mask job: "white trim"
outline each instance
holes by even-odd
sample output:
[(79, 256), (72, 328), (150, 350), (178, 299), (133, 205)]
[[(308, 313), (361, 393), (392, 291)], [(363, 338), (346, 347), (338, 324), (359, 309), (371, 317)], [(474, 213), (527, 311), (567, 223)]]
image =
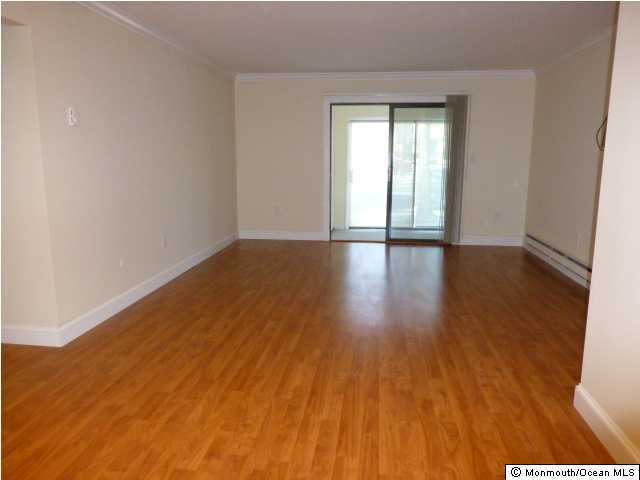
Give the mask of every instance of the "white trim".
[(324, 79), (333, 80), (424, 80), (448, 78), (452, 79), (463, 78), (535, 78), (535, 71), (531, 69), (515, 69), (511, 70), (486, 70), (422, 71), (400, 72), (351, 72), (287, 73), (238, 73), (235, 77), (237, 81), (294, 80), (320, 80)]
[(214, 64), (207, 58), (177, 43), (155, 30), (144, 25), (130, 17), (119, 12), (105, 2), (79, 1), (78, 4), (134, 32), (144, 36), (152, 38), (176, 49), (198, 61), (210, 67), (219, 73), (229, 78), (233, 78), (233, 74), (222, 69)]
[[(381, 93), (351, 94), (332, 94), (328, 93), (324, 94), (325, 102), (329, 101), (329, 104), (336, 103), (372, 104), (411, 103), (442, 103), (446, 102), (446, 94), (432, 94), (410, 93)], [(449, 92), (450, 95), (455, 93)]]
[(609, 39), (614, 33), (614, 26), (608, 27), (602, 32), (578, 47), (562, 55), (553, 61), (535, 69), (535, 73), (542, 73), (552, 69), (556, 65), (590, 47), (597, 44), (606, 39)]
[(523, 245), (525, 249), (568, 277), (575, 282), (588, 289), (590, 285), (591, 273), (586, 269), (574, 263), (538, 242), (526, 236)]
[(640, 450), (622, 430), (603, 408), (590, 394), (582, 384), (576, 386), (574, 394), (574, 406), (617, 463), (622, 464), (636, 464), (640, 463)]
[(455, 243), (457, 245), (492, 246), (514, 246), (521, 247), (523, 243), (523, 237), (519, 235), (511, 236), (499, 236), (477, 235), (464, 235), (459, 242)]
[(319, 232), (306, 232), (284, 231), (262, 230), (241, 230), (239, 233), (239, 239), (281, 240), (317, 241), (329, 241), (329, 233)]
[(338, 98), (325, 96), (323, 102), (323, 176), (322, 180), (323, 184), (323, 231), (330, 239), (331, 221), (331, 185), (332, 181), (331, 172), (331, 153), (333, 148), (331, 132), (331, 98)]
[(59, 327), (44, 328), (2, 325), (2, 343), (61, 347), (110, 318), (116, 314), (167, 283), (228, 246), (237, 239), (237, 235), (234, 234), (199, 252), (184, 259), (168, 269), (161, 272), (120, 294), (110, 300), (75, 319)]
[(2, 343), (10, 344), (31, 345), (37, 346), (56, 347), (62, 346), (59, 339), (60, 327), (31, 327), (4, 325), (2, 327)]

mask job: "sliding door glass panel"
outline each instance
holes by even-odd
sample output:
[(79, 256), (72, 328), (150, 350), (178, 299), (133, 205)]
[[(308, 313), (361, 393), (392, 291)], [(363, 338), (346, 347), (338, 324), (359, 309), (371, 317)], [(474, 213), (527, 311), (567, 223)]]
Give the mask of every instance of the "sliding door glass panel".
[(446, 171), (445, 152), (445, 108), (440, 106), (418, 107), (409, 107), (395, 106), (392, 113), (393, 123), (393, 134), (390, 221), (388, 237), (392, 240), (442, 240), (444, 232)]
[(417, 141), (415, 187), (415, 205), (414, 228), (437, 230), (441, 229), (444, 224), (444, 174), (445, 170), (444, 153), (444, 122), (417, 122)]
[(414, 162), (416, 143), (415, 126), (415, 122), (395, 122), (394, 127), (393, 160), (392, 195), (391, 225), (397, 228), (412, 228), (413, 224), (414, 198), (415, 174), (415, 162)]
[(388, 175), (388, 142), (389, 130), (387, 121), (351, 121), (349, 125), (349, 161), (348, 184), (348, 228), (386, 228), (387, 179)]

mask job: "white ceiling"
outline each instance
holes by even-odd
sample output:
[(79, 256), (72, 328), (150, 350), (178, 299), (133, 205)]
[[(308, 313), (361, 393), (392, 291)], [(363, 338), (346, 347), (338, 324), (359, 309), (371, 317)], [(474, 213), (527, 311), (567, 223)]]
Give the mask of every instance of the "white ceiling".
[(539, 2), (330, 2), (104, 2), (106, 6), (181, 47), (204, 58), (221, 69), (232, 73), (325, 72), (372, 72), (538, 68), (549, 63), (600, 35), (614, 24), (616, 3), (598, 2)]

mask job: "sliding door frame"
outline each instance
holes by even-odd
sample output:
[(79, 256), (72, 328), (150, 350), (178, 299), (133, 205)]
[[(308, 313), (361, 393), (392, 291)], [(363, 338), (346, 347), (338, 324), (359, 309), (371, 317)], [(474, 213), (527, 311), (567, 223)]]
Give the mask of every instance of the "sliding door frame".
[[(392, 208), (393, 172), (394, 131), (395, 121), (395, 108), (446, 108), (446, 101), (440, 102), (435, 102), (402, 103), (389, 103), (389, 148), (388, 157), (389, 159), (387, 193), (387, 216), (385, 234), (385, 243), (409, 243), (437, 245), (444, 244), (445, 241), (425, 239), (392, 239), (390, 233), (392, 228), (391, 223)], [(412, 218), (415, 214), (415, 181), (417, 146), (417, 122), (415, 122), (414, 142), (413, 183), (412, 201), (413, 205)]]
[[(333, 148), (332, 129), (332, 107), (342, 105), (385, 105), (390, 107), (391, 112), (391, 105), (403, 106), (445, 103), (447, 95), (466, 95), (471, 102), (471, 94), (466, 91), (448, 91), (444, 93), (432, 93), (428, 94), (412, 93), (385, 93), (334, 95), (328, 94), (323, 97), (324, 124), (323, 141), (323, 177), (324, 181), (323, 210), (323, 231), (319, 239), (331, 242), (332, 220), (331, 202), (332, 198), (332, 161), (331, 157)], [(392, 240), (388, 243), (417, 243), (417, 241), (406, 241)], [(467, 130), (470, 122), (470, 109), (467, 113)], [(465, 168), (467, 161), (467, 156), (465, 152)], [(468, 143), (469, 136), (467, 131), (466, 139)], [(426, 244), (433, 244), (432, 240)], [(426, 243), (420, 240), (421, 245)], [(389, 208), (387, 208), (387, 216), (389, 213)], [(390, 137), (390, 149), (392, 145)]]

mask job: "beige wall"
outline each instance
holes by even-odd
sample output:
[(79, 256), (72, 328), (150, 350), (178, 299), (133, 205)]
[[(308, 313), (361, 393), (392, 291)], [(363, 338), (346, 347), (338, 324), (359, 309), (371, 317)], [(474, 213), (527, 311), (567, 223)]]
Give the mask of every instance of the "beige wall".
[(527, 233), (591, 266), (596, 200), (602, 155), (595, 142), (595, 134), (604, 117), (607, 107), (612, 40), (610, 34), (593, 45), (559, 61), (537, 74), (536, 85), (534, 129), (528, 199), (526, 229)]
[(640, 5), (624, 2), (620, 6), (618, 30), (611, 86), (608, 133), (604, 158), (598, 211), (593, 272), (589, 305), (581, 384), (624, 433), (635, 447), (635, 458), (620, 455), (619, 449), (613, 452), (617, 460), (640, 462), (640, 350), (637, 345), (640, 338), (640, 249), (637, 242), (640, 237), (640, 215), (636, 212), (640, 201), (640, 191), (637, 185), (640, 174), (640, 136), (638, 130), (638, 119), (640, 115), (640, 97), (637, 90), (640, 83), (640, 63), (638, 59), (638, 47), (640, 43)]
[[(31, 27), (41, 137), (44, 180), (49, 219), (59, 324), (68, 322), (165, 269), (236, 232), (233, 81), (167, 45), (131, 31), (75, 3), (3, 3), (2, 15)], [(66, 125), (66, 107), (74, 106), (79, 124), (73, 128)], [(3, 324), (14, 324), (19, 320), (3, 317)], [(167, 237), (167, 248), (162, 247), (162, 235)]]
[(365, 119), (374, 120), (379, 119), (388, 120), (389, 110), (388, 106), (374, 105), (346, 105), (333, 107), (332, 128), (332, 187), (331, 191), (332, 199), (331, 205), (332, 213), (332, 227), (338, 229), (344, 229), (346, 225), (346, 204), (348, 173), (348, 151), (349, 147), (348, 136), (349, 122), (353, 120), (361, 120)]
[(29, 325), (54, 326), (58, 321), (48, 218), (45, 191), (32, 51), (30, 30), (27, 26), (2, 26), (2, 319), (9, 319), (19, 326)]
[(534, 78), (458, 77), (418, 80), (261, 79), (241, 80), (236, 83), (236, 126), (238, 177), (238, 218), (240, 230), (323, 233), (325, 177), (323, 167), (323, 96), (381, 93), (442, 94), (451, 93), (466, 93), (470, 95), (470, 124), (462, 215), (462, 235), (510, 236), (523, 234), (527, 191), (534, 98)]

